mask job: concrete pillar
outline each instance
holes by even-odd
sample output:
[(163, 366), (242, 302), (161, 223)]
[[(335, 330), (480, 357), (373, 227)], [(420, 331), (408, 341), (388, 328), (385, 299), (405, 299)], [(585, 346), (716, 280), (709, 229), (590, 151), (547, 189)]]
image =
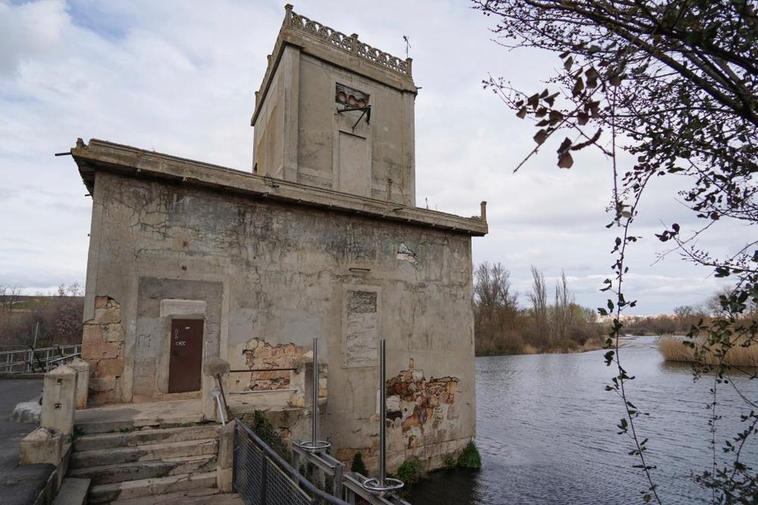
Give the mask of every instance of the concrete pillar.
[(215, 386), (215, 379), (209, 376), (205, 375), (202, 377), (201, 400), (201, 406), (203, 415), (206, 420), (217, 420), (216, 401), (214, 397), (211, 393)]
[(37, 428), (26, 436), (21, 440), (19, 449), (20, 455), (19, 465), (34, 464), (50, 464), (58, 466), (63, 458), (63, 437), (62, 433), (44, 428)]
[(73, 431), (77, 371), (67, 366), (60, 366), (44, 375), (43, 400), (41, 414), (41, 427), (60, 432), (64, 435), (70, 435)]
[(85, 409), (87, 406), (87, 399), (89, 383), (89, 371), (90, 367), (89, 363), (79, 358), (76, 358), (70, 362), (68, 366), (75, 370), (77, 375), (76, 380), (75, 405), (75, 409)]
[(234, 450), (234, 440), (236, 425), (236, 420), (232, 420), (231, 422), (221, 428), (219, 432), (219, 446), (217, 462), (217, 487), (223, 493), (229, 493), (233, 492), (233, 472)]

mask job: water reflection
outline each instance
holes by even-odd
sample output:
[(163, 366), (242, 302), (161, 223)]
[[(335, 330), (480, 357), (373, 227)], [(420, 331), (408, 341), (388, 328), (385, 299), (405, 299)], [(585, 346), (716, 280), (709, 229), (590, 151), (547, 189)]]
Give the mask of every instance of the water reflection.
[[(477, 359), (477, 442), (485, 467), (479, 472), (439, 472), (417, 487), (409, 498), (414, 505), (449, 504), (491, 505), (508, 504), (615, 504), (640, 503), (645, 484), (641, 474), (631, 466), (638, 462), (629, 455), (630, 441), (616, 434), (616, 426), (624, 411), (617, 397), (603, 389), (614, 371), (603, 365), (603, 350), (589, 353), (491, 357)], [(691, 474), (708, 468), (711, 456), (708, 444), (708, 392), (713, 382), (708, 377), (694, 383), (689, 365), (665, 363), (655, 349), (655, 337), (640, 337), (628, 340), (622, 355), (625, 367), (638, 378), (629, 385), (629, 392), (636, 406), (651, 413), (638, 421), (643, 436), (650, 438), (649, 458), (658, 468), (653, 472), (665, 503), (685, 504), (706, 502), (709, 494), (691, 480)], [(720, 390), (723, 420), (719, 424), (719, 441), (736, 433), (739, 427), (738, 416), (744, 405), (729, 387)], [(758, 450), (754, 442), (744, 455), (746, 462), (758, 466)], [(741, 380), (738, 385), (755, 397), (758, 392), (758, 381)]]

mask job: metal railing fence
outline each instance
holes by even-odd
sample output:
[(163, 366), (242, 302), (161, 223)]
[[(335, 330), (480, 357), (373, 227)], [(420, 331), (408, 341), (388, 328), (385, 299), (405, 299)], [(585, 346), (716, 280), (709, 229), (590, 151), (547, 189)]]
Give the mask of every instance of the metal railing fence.
[(314, 505), (319, 504), (348, 505), (348, 503), (317, 488), (255, 434), (251, 428), (238, 419), (236, 423), (234, 451), (234, 488), (247, 505)]
[(23, 373), (46, 372), (51, 366), (80, 355), (81, 349), (81, 344), (63, 345), (34, 349), (30, 348), (5, 351), (0, 351), (0, 373), (8, 374), (17, 373)]

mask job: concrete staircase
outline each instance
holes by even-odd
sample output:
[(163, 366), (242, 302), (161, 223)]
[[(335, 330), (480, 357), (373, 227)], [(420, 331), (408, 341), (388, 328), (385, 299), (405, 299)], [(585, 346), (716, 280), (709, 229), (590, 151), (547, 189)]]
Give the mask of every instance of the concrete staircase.
[(69, 466), (68, 477), (92, 480), (87, 504), (119, 503), (123, 501), (181, 492), (207, 490), (212, 494), (216, 488), (219, 424), (162, 425), (157, 421), (156, 424), (136, 427), (120, 427), (115, 423), (87, 424), (85, 434), (75, 438)]

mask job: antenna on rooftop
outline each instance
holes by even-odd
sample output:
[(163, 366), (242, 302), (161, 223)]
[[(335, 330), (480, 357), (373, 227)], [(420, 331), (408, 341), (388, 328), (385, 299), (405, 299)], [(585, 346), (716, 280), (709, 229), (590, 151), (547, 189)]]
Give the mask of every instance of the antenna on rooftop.
[(406, 45), (406, 58), (410, 57), (409, 56), (409, 50), (411, 46), (409, 39), (410, 38), (406, 35), (403, 35), (402, 37)]

